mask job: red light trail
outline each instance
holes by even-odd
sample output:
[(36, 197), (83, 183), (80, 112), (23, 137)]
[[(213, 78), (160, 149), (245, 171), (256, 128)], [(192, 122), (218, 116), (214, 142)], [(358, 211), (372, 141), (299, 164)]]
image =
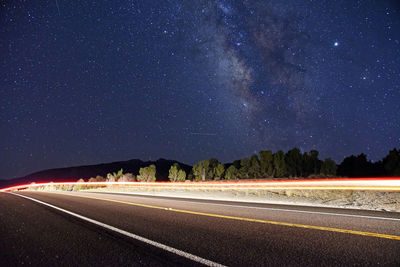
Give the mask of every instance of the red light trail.
[(2, 192), (47, 186), (72, 186), (76, 185), (85, 186), (122, 186), (139, 188), (146, 187), (151, 187), (159, 189), (215, 189), (219, 190), (238, 189), (276, 190), (285, 190), (289, 189), (304, 190), (356, 190), (387, 191), (400, 191), (400, 177), (392, 177), (388, 178), (359, 178), (351, 179), (347, 178), (331, 179), (317, 179), (309, 180), (305, 179), (299, 180), (282, 180), (274, 181), (270, 180), (248, 181), (210, 182), (51, 182), (26, 184), (18, 185), (0, 189)]

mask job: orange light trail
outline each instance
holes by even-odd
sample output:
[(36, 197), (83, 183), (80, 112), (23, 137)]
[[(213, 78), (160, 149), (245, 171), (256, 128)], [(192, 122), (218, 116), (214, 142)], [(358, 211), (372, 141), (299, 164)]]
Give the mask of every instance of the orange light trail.
[(400, 177), (383, 178), (358, 178), (352, 179), (348, 178), (328, 179), (317, 179), (309, 180), (305, 179), (299, 180), (281, 180), (275, 181), (271, 180), (245, 181), (213, 182), (55, 182), (37, 183), (18, 185), (0, 189), (1, 192), (46, 186), (72, 186), (76, 185), (87, 186), (107, 186), (114, 185), (140, 188), (147, 187), (155, 187), (159, 189), (212, 189), (221, 190), (236, 189), (273, 190), (285, 190), (289, 189), (298, 190), (358, 190), (381, 191), (400, 191)]

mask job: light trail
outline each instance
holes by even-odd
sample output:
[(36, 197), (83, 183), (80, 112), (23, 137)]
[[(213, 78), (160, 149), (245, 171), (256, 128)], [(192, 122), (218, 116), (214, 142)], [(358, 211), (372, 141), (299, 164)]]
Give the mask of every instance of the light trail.
[(400, 177), (391, 177), (389, 178), (356, 178), (352, 179), (346, 178), (337, 179), (289, 180), (281, 180), (277, 181), (271, 180), (248, 181), (210, 182), (57, 182), (35, 183), (18, 185), (0, 189), (3, 192), (31, 188), (35, 188), (47, 186), (83, 186), (87, 187), (94, 186), (122, 186), (138, 188), (148, 188), (150, 187), (160, 189), (195, 189), (218, 190), (241, 190), (245, 189), (254, 190), (287, 190), (291, 189), (296, 190), (352, 190), (385, 191), (400, 191)]

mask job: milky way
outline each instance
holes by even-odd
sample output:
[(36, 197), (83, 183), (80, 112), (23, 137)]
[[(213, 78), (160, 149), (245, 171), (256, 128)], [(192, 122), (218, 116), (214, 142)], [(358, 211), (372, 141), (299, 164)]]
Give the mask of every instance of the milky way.
[[(202, 9), (204, 20), (200, 31), (206, 43), (202, 45), (205, 52), (216, 69), (216, 73), (220, 82), (220, 89), (223, 95), (228, 94), (232, 97), (237, 110), (241, 114), (244, 125), (253, 129), (253, 137), (271, 144), (276, 148), (284, 146), (288, 143), (300, 145), (299, 137), (308, 134), (312, 125), (318, 117), (318, 103), (315, 90), (306, 83), (312, 74), (305, 65), (305, 59), (312, 50), (311, 38), (304, 28), (301, 16), (290, 9), (282, 9), (271, 4), (257, 1), (246, 1), (242, 4), (236, 2), (217, 1), (215, 4)], [(316, 127), (324, 123), (320, 122)]]
[(319, 150), (321, 158), (331, 157), (338, 162), (350, 154), (366, 153), (370, 160), (381, 159), (391, 148), (400, 146), (400, 16), (397, 1), (339, 1), (259, 0), (133, 1), (123, 0), (90, 2), (50, 1), (2, 2), (0, 21), (0, 141), (0, 179), (19, 176), (41, 169), (140, 158), (144, 160), (164, 157), (192, 164), (206, 158), (215, 157), (224, 163), (256, 153), (262, 149), (285, 150), (298, 147), (303, 151)]

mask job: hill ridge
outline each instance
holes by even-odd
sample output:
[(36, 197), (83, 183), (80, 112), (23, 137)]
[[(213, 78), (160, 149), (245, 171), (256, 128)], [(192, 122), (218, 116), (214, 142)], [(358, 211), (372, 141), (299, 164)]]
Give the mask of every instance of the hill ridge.
[(155, 161), (144, 161), (140, 159), (133, 159), (122, 161), (116, 161), (107, 163), (103, 163), (87, 165), (83, 165), (67, 167), (55, 168), (37, 171), (29, 174), (25, 176), (6, 180), (0, 180), (0, 186), (2, 187), (34, 182), (38, 183), (40, 182), (75, 181), (81, 178), (86, 179), (100, 175), (104, 177), (109, 173), (116, 172), (122, 168), (125, 174), (129, 172), (137, 176), (140, 168), (149, 166), (151, 164), (156, 165), (157, 172), (156, 176), (158, 181), (167, 181), (169, 169), (172, 164), (177, 163), (188, 173), (191, 171), (192, 166), (180, 162), (175, 160), (171, 160), (160, 158)]

